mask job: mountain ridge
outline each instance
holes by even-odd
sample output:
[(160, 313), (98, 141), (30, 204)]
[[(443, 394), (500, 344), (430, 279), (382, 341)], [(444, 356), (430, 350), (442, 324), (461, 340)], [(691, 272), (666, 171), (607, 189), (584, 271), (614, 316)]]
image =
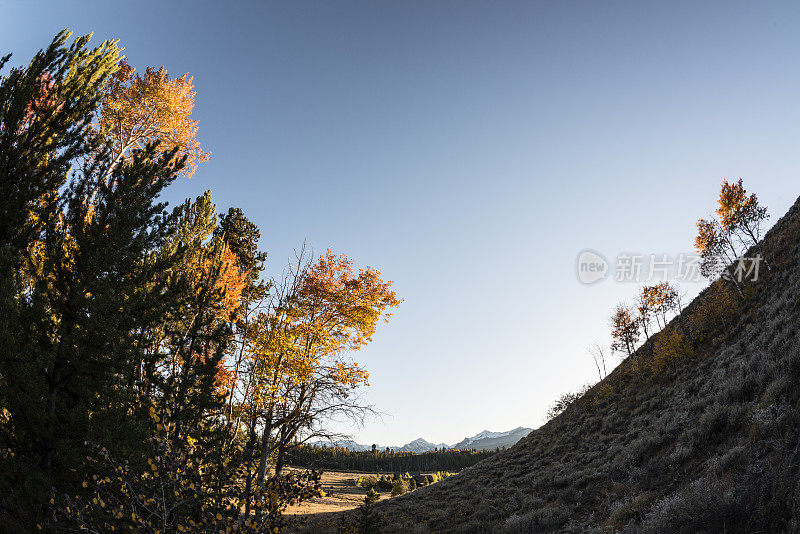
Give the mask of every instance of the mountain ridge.
[(493, 432), (485, 430), (470, 438), (466, 438), (452, 447), (455, 449), (474, 449), (481, 450), (510, 447), (529, 434), (533, 430), (525, 427), (519, 427), (505, 432)]
[[(375, 445), (378, 450), (390, 449), (399, 452), (410, 452), (419, 453), (432, 451), (436, 449), (473, 449), (482, 450), (507, 447), (511, 446), (531, 432), (531, 428), (520, 427), (504, 432), (493, 432), (486, 429), (471, 437), (467, 437), (453, 445), (442, 443), (432, 443), (420, 437), (401, 446), (385, 446)], [(318, 446), (336, 446), (355, 451), (362, 451), (371, 450), (372, 446), (358, 443), (352, 440), (338, 440), (336, 441), (317, 441), (308, 444)]]

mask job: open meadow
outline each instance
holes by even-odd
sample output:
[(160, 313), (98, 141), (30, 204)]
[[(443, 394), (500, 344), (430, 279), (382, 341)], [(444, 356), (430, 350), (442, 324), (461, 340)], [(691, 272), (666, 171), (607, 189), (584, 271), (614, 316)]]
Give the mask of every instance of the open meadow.
[[(300, 532), (314, 532), (320, 530), (334, 529), (341, 513), (346, 511), (355, 509), (363, 503), (368, 489), (356, 485), (356, 481), (361, 477), (391, 475), (391, 473), (374, 473), (331, 471), (325, 471), (322, 476), (321, 481), (324, 497), (315, 497), (296, 505), (287, 507), (285, 514), (293, 530)], [(391, 498), (391, 490), (377, 490), (381, 501)]]

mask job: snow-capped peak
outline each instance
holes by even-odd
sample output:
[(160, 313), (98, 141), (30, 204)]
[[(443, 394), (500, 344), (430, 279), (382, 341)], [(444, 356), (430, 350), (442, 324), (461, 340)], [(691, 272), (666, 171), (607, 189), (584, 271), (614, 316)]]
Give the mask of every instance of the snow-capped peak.
[(514, 430), (503, 432), (494, 432), (485, 430), (473, 436), (465, 438), (468, 443), (472, 443), (475, 441), (482, 439), (503, 437), (509, 435), (514, 432)]

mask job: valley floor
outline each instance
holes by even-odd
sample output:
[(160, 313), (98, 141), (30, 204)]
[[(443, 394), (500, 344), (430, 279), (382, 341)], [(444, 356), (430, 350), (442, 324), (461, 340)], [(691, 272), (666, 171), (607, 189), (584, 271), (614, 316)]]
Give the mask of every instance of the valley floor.
[[(366, 490), (355, 485), (356, 480), (361, 476), (387, 474), (382, 473), (347, 472), (327, 471), (322, 474), (322, 487), (325, 493), (325, 497), (318, 497), (288, 508), (285, 513), (288, 519), (293, 523), (291, 530), (295, 532), (316, 532), (322, 530), (335, 529), (336, 524), (342, 512), (354, 509), (363, 503)], [(380, 500), (390, 499), (390, 491), (380, 492)]]

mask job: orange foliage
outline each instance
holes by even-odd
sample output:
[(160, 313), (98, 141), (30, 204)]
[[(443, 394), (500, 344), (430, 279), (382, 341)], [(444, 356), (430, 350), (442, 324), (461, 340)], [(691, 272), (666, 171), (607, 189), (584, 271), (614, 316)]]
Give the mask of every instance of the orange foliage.
[(217, 370), (215, 376), (215, 384), (217, 393), (222, 396), (227, 395), (235, 380), (235, 374), (233, 370), (231, 370), (227, 364), (225, 356), (223, 357), (217, 365)]
[(360, 367), (358, 363), (336, 362), (333, 379), (338, 384), (351, 387), (355, 387), (362, 384), (365, 386), (369, 386), (369, 375), (367, 371)]
[(220, 303), (221, 312), (225, 315), (226, 318), (235, 314), (240, 305), (242, 293), (247, 284), (248, 273), (240, 270), (238, 264), (238, 257), (230, 249), (227, 244), (224, 247), (220, 260), (220, 271), (214, 286), (222, 295)]
[(635, 317), (633, 309), (623, 304), (618, 304), (615, 309), (610, 319), (612, 330), (612, 350), (626, 355), (630, 356), (634, 353), (639, 336), (639, 319)]
[[(391, 288), (393, 282), (381, 280), (379, 272), (370, 267), (354, 272), (352, 260), (328, 250), (312, 264), (298, 272), (294, 289), (273, 308), (277, 313), (272, 316), (262, 315), (259, 328), (254, 329), (254, 375), (259, 384), (252, 394), (268, 404), (280, 399), (300, 398), (310, 403), (321, 390), (330, 391), (345, 397), (348, 390), (364, 385), (368, 386), (369, 374), (359, 364), (342, 358), (343, 352), (359, 350), (371, 340), (380, 319), (388, 320), (387, 307), (397, 307), (402, 302)], [(311, 396), (288, 393), (281, 388), (293, 389), (297, 387), (314, 392)], [(307, 405), (303, 405), (302, 410), (310, 409)]]
[[(240, 309), (242, 293), (247, 284), (247, 273), (240, 270), (236, 254), (225, 243), (221, 253), (217, 258), (211, 257), (206, 258), (204, 262), (204, 269), (195, 272), (195, 283), (200, 284), (211, 283), (215, 292), (216, 300), (214, 307), (216, 316), (223, 321), (233, 321)], [(223, 394), (229, 390), (235, 378), (224, 357), (218, 363), (216, 375), (216, 385), (219, 392)], [(202, 361), (211, 356), (211, 349), (207, 348), (196, 356)]]
[(697, 222), (698, 234), (695, 239), (695, 248), (701, 256), (705, 255), (709, 250), (716, 247), (720, 240), (720, 234), (716, 222), (704, 219), (699, 219)]
[[(214, 288), (220, 293), (219, 307), (221, 316), (225, 319), (232, 320), (239, 311), (243, 291), (247, 285), (248, 273), (240, 270), (236, 254), (231, 251), (226, 243), (220, 256), (219, 274), (214, 284)], [(234, 372), (228, 367), (225, 357), (219, 362), (215, 378), (218, 391), (223, 394), (229, 391), (235, 379)]]
[(353, 261), (343, 254), (337, 256), (329, 249), (308, 270), (303, 279), (298, 296), (298, 305), (305, 315), (314, 320), (302, 322), (308, 336), (321, 341), (328, 346), (327, 352), (332, 353), (346, 349), (357, 350), (371, 341), (380, 317), (386, 322), (392, 314), (384, 312), (387, 307), (397, 307), (402, 302), (391, 288), (392, 282), (381, 280), (379, 271), (370, 267), (360, 270), (356, 276), (352, 268)]
[(740, 225), (747, 216), (758, 209), (758, 200), (754, 194), (748, 196), (743, 184), (741, 177), (736, 183), (731, 183), (725, 180), (722, 183), (718, 204), (718, 208), (716, 212), (724, 229), (733, 229)]
[(190, 178), (197, 169), (198, 163), (207, 161), (211, 154), (202, 150), (196, 138), (198, 122), (190, 119), (195, 103), (195, 93), (192, 78), (187, 74), (175, 79), (169, 79), (164, 66), (157, 69), (148, 66), (143, 76), (135, 74), (135, 70), (124, 61), (108, 82), (100, 109), (100, 128), (114, 143), (114, 148), (117, 159), (121, 159), (129, 155), (132, 150), (155, 140), (161, 140), (163, 150), (177, 149), (176, 158), (187, 157), (183, 173)]

